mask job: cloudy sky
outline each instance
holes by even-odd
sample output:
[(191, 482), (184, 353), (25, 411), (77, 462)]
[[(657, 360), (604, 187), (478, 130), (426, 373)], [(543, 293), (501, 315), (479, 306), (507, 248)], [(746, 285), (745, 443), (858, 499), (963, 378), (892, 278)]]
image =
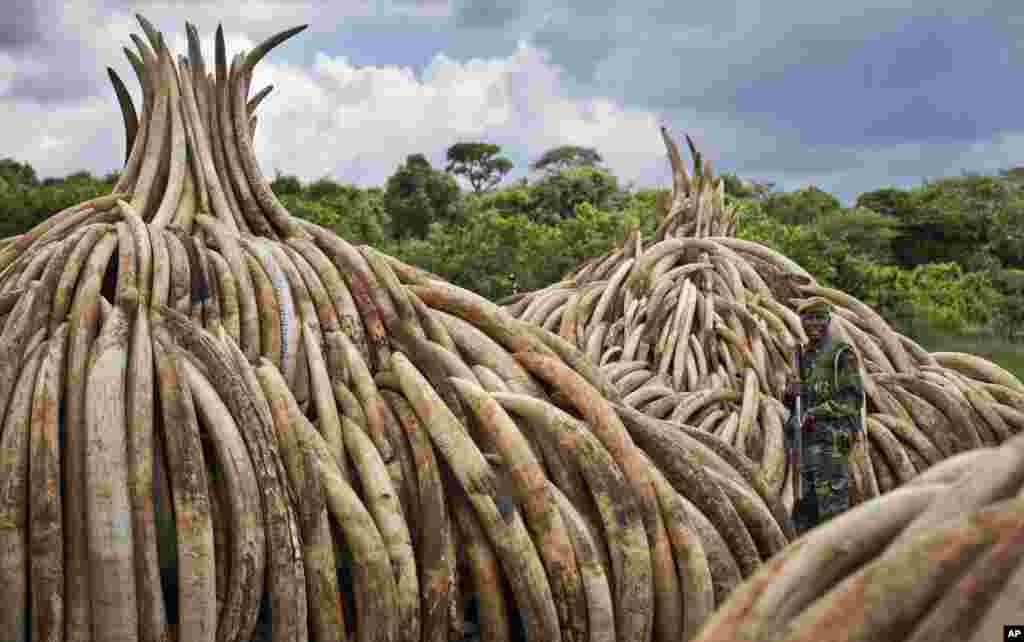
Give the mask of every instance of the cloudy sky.
[(457, 141), (482, 140), (499, 144), (516, 165), (511, 177), (525, 176), (527, 164), (553, 145), (574, 144), (596, 147), (623, 182), (667, 186), (668, 170), (657, 127), (663, 123), (675, 134), (689, 133), (718, 169), (776, 183), (787, 190), (814, 183), (850, 202), (859, 192), (972, 170), (989, 171), (1024, 163), (1024, 15), (1019, 0), (707, 0), (703, 2), (627, 0), (263, 0), (252, 2), (217, 0), (5, 0), (0, 22), (0, 155), (30, 162), (42, 176), (58, 176), (84, 169), (100, 175), (118, 167), (124, 153), (123, 127), (104, 68), (111, 66), (125, 79), (139, 103), (139, 92), (122, 49), (139, 30), (133, 14), (142, 13), (167, 35), (174, 51), (185, 53), (184, 20), (198, 25), (209, 61), (216, 24), (223, 23), (232, 53), (286, 27), (308, 23), (309, 28), (272, 53), (257, 69), (252, 87), (276, 86), (261, 107), (256, 149), (265, 174), (283, 171), (311, 180), (328, 175), (345, 182), (380, 185), (407, 155), (418, 152), (443, 165), (445, 148)]

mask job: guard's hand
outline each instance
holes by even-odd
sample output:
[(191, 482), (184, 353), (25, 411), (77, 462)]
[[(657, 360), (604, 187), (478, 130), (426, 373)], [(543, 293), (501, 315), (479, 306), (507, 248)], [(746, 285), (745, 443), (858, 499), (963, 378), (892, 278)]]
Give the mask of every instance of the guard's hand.
[(800, 382), (788, 382), (785, 387), (784, 392), (784, 399), (794, 399), (800, 394), (801, 390), (801, 386)]
[(815, 426), (816, 420), (813, 415), (808, 414), (804, 416), (803, 421), (800, 428), (804, 431), (813, 430)]
[(843, 456), (847, 456), (850, 452), (852, 448), (852, 444), (850, 435), (844, 431), (836, 432), (835, 439), (836, 439), (834, 447), (835, 451), (836, 452)]
[(795, 439), (796, 434), (795, 417), (786, 421), (783, 426), (784, 432), (784, 441), (787, 446), (788, 447)]

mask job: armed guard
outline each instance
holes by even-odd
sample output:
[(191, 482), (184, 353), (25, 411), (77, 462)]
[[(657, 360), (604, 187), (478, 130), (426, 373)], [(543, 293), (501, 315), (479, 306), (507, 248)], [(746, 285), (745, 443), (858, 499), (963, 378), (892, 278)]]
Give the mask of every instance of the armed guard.
[(864, 394), (857, 356), (851, 345), (830, 334), (831, 307), (825, 299), (815, 297), (803, 303), (797, 310), (810, 343), (802, 346), (797, 356), (799, 380), (787, 384), (783, 402), (790, 411), (785, 431), (787, 450), (791, 455), (791, 464), (797, 467), (800, 491), (794, 510), (794, 523), (801, 534), (849, 508), (849, 454), (855, 440), (862, 438), (863, 432), (861, 408), (864, 402)]

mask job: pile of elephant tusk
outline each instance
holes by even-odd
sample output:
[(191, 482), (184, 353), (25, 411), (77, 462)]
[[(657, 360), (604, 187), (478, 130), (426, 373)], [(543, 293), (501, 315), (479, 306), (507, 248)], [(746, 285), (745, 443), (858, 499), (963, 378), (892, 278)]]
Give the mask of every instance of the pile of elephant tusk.
[[(631, 376), (604, 358), (604, 372), (573, 344), (587, 318), (560, 335), (517, 319), (500, 307), (432, 275), (288, 215), (258, 168), (252, 145), (257, 109), (268, 89), (249, 97), (253, 68), (272, 48), (303, 29), (286, 30), (228, 62), (222, 30), (217, 30), (213, 71), (206, 70), (196, 29), (188, 24), (188, 55), (174, 59), (161, 33), (140, 16), (144, 33), (127, 52), (144, 97), (138, 113), (118, 75), (110, 71), (125, 121), (129, 152), (114, 192), (61, 211), (22, 235), (0, 244), (0, 640), (247, 641), (264, 621), (274, 641), (448, 641), (465, 633), (467, 595), (475, 592), (478, 632), (484, 640), (534, 640), (666, 642), (692, 638), (732, 590), (784, 547), (793, 534), (774, 478), (767, 484), (756, 463), (710, 430), (710, 413), (673, 411), (676, 420), (702, 417), (702, 427), (664, 421), (610, 383)], [(875, 394), (915, 400), (914, 413), (927, 413), (935, 401), (969, 412), (949, 385), (976, 399), (1017, 394), (1008, 382), (984, 382), (956, 374), (925, 402), (895, 374)], [(753, 435), (751, 413), (776, 416), (763, 396), (774, 382), (746, 376), (757, 395), (720, 396), (716, 402), (743, 401), (743, 430)], [(733, 288), (744, 284), (738, 247), (709, 253), (708, 265), (724, 267)], [(727, 309), (690, 285), (685, 299), (700, 303), (704, 322)], [(631, 294), (629, 320), (604, 336), (632, 335), (638, 318)], [(753, 310), (773, 310), (780, 325), (793, 319), (764, 295)], [(598, 328), (621, 302), (610, 296), (601, 300)], [(644, 356), (631, 346), (621, 361), (625, 369)], [(687, 251), (655, 246), (666, 261)], [(889, 430), (913, 430), (915, 422), (902, 418)], [(699, 272), (714, 284), (718, 268)]]
[(852, 345), (860, 360), (866, 393), (865, 422), (868, 439), (857, 442), (851, 457), (852, 504), (890, 491), (939, 461), (969, 449), (997, 445), (1024, 429), (1024, 384), (1002, 368), (979, 357), (960, 353), (929, 353), (911, 339), (896, 332), (871, 307), (843, 292), (822, 286), (798, 264), (767, 246), (735, 237), (737, 207), (726, 205), (723, 184), (687, 137), (693, 160), (693, 176), (689, 174), (674, 142), (662, 128), (673, 176), (671, 203), (652, 240), (643, 240), (637, 232), (619, 249), (589, 261), (556, 285), (503, 300), (507, 312), (524, 321), (551, 331), (586, 354), (616, 387), (625, 404), (651, 417), (689, 425), (740, 450), (756, 463), (771, 491), (793, 507), (792, 474), (784, 456), (783, 427), (788, 412), (779, 401), (787, 378), (794, 378), (795, 350), (807, 340), (794, 309), (810, 296), (825, 297), (833, 306), (833, 331)]
[(801, 537), (763, 566), (760, 571), (734, 591), (701, 632), (700, 642), (801, 642), (875, 640), (922, 642), (929, 640), (958, 640), (969, 642), (1004, 639), (1004, 626), (1021, 623), (1024, 612), (1024, 435), (1016, 436), (999, 446), (966, 451), (937, 464), (894, 491), (865, 502)]

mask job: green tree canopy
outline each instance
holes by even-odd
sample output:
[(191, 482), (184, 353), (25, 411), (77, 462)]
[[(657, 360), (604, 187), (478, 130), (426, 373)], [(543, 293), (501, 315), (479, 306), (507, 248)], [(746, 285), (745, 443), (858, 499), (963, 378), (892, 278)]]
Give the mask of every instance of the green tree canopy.
[(906, 215), (913, 206), (913, 197), (910, 192), (896, 188), (888, 187), (860, 194), (856, 201), (856, 206), (870, 209), (880, 214), (897, 217), (902, 220), (906, 220)]
[(606, 169), (597, 167), (582, 166), (564, 168), (551, 172), (532, 185), (532, 215), (534, 219), (544, 221), (572, 218), (576, 213), (577, 206), (586, 202), (600, 210), (614, 210), (622, 205), (626, 195), (619, 187), (617, 178)]
[(1017, 166), (1000, 171), (1000, 176), (1016, 184), (1024, 184), (1024, 166)]
[(764, 210), (767, 216), (786, 224), (808, 224), (813, 222), (820, 216), (840, 209), (842, 205), (835, 196), (814, 186), (810, 186), (799, 190), (770, 194), (764, 200)]
[(496, 186), (513, 167), (513, 163), (507, 158), (498, 156), (500, 149), (497, 145), (480, 142), (465, 142), (455, 144), (448, 148), (446, 157), (448, 162), (446, 171), (466, 178), (475, 192), (487, 191)]
[(11, 159), (0, 160), (0, 179), (7, 188), (0, 191), (0, 238), (17, 235), (27, 231), (50, 216), (70, 206), (100, 195), (109, 193), (113, 184), (111, 179), (117, 174), (111, 174), (99, 180), (86, 171), (79, 171), (62, 178), (54, 177), (39, 181), (33, 168), (27, 163), (19, 163)]
[(906, 233), (902, 239), (894, 244), (896, 263), (908, 267), (934, 262), (956, 262), (970, 270), (991, 267), (1024, 267), (1024, 187), (1016, 170), (1006, 170), (1000, 177), (972, 174), (938, 179), (910, 189), (885, 188), (862, 194), (857, 204), (894, 217), (905, 226)]
[(330, 199), (345, 191), (345, 187), (336, 181), (328, 177), (323, 177), (307, 185), (305, 190), (308, 195), (315, 199)]
[(595, 148), (571, 145), (563, 145), (548, 150), (529, 167), (534, 171), (555, 171), (571, 167), (593, 167), (603, 162), (602, 158)]
[(414, 154), (407, 157), (406, 162), (400, 165), (395, 174), (388, 178), (382, 204), (391, 220), (392, 234), (396, 239), (412, 237), (421, 238), (426, 236), (431, 223), (455, 219), (460, 191), (453, 177), (441, 171), (435, 170), (423, 154)]
[(897, 218), (861, 207), (832, 210), (818, 217), (811, 226), (826, 239), (847, 244), (855, 252), (873, 261), (892, 264), (894, 254), (893, 245), (903, 237), (903, 226)]
[(0, 176), (11, 188), (22, 187), (32, 187), (38, 185), (39, 182), (34, 168), (29, 163), (20, 163), (11, 158), (5, 158), (0, 161)]
[(285, 195), (298, 194), (302, 192), (302, 186), (301, 182), (297, 176), (284, 174), (278, 170), (275, 175), (275, 179), (271, 183), (271, 188), (275, 194), (281, 196)]
[(282, 194), (280, 198), (287, 209), (294, 215), (328, 228), (349, 242), (381, 246), (390, 241), (387, 232), (388, 218), (384, 210), (383, 193), (378, 188), (362, 189), (356, 186), (334, 184), (338, 187), (330, 196), (315, 196), (308, 190), (298, 193)]
[(775, 185), (770, 182), (763, 182), (742, 178), (734, 173), (725, 172), (719, 175), (724, 182), (725, 190), (726, 195), (736, 198), (762, 198), (769, 194)]

